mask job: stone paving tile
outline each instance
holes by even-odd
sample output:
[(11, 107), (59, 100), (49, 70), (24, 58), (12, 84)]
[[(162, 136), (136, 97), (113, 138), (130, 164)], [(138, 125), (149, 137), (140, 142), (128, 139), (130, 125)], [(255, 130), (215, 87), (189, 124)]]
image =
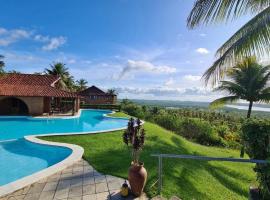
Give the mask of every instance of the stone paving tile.
[(95, 178), (93, 177), (84, 177), (83, 180), (83, 185), (85, 185), (94, 184), (95, 182)]
[(28, 192), (27, 191), (28, 195), (30, 193), (40, 193), (43, 189), (46, 183), (38, 183), (31, 185), (31, 186)]
[(24, 199), (25, 200), (38, 200), (39, 198), (41, 193), (30, 193), (26, 194), (26, 195)]
[(97, 193), (96, 195), (96, 199), (99, 200), (103, 200), (110, 199), (110, 195), (109, 192), (103, 192), (101, 193)]
[(71, 197), (67, 199), (69, 200), (82, 200), (82, 196), (77, 196), (75, 197)]
[(99, 193), (108, 191), (108, 187), (106, 182), (102, 182), (104, 183), (97, 183), (96, 186), (96, 193)]
[(76, 179), (72, 179), (71, 182), (70, 186), (72, 187), (81, 186), (83, 185), (83, 178), (74, 178)]
[(96, 200), (96, 194), (93, 194), (89, 195), (85, 195), (83, 196), (83, 200)]
[(94, 184), (91, 184), (87, 185), (83, 185), (83, 195), (86, 195), (95, 194), (96, 189), (96, 185)]
[(45, 191), (47, 192), (42, 192), (40, 195), (39, 200), (53, 200), (55, 192), (56, 191)]
[(108, 199), (113, 200), (123, 200), (121, 199), (130, 200), (138, 199), (147, 200), (146, 196), (142, 196), (141, 198), (136, 198), (131, 196), (127, 198), (123, 198), (119, 193), (120, 188), (125, 180), (121, 178), (116, 177), (109, 175), (104, 175), (98, 172), (84, 160), (82, 160), (67, 168), (62, 171), (40, 181), (15, 192), (5, 197), (0, 198), (0, 200), (104, 200)]
[(83, 190), (82, 186), (78, 186), (70, 188), (70, 189), (68, 197), (69, 198), (80, 196), (81, 198), (83, 191)]
[(122, 185), (123, 184), (118, 181), (113, 181), (115, 182), (108, 182), (107, 185), (108, 183), (108, 188), (110, 191), (119, 190), (119, 187), (120, 189)]
[(57, 187), (58, 183), (58, 181), (53, 181), (55, 182), (47, 182), (43, 190), (43, 192), (50, 191), (55, 191)]
[(106, 182), (106, 176), (95, 176), (94, 179), (95, 179), (95, 183), (99, 183)]
[(65, 188), (67, 189), (58, 189), (60, 190), (57, 189), (54, 196), (54, 199), (57, 200), (67, 199), (68, 197), (70, 188)]

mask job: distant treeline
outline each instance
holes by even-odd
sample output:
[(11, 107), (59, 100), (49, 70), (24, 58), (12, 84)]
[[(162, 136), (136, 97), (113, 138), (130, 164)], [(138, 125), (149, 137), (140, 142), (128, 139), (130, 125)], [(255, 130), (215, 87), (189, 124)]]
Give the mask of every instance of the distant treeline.
[[(209, 103), (207, 102), (203, 102), (183, 101), (163, 100), (144, 100), (132, 99), (131, 101), (139, 105), (144, 105), (152, 107), (156, 107), (154, 106), (165, 108), (187, 108), (192, 109), (205, 111), (209, 111), (209, 107), (208, 109)], [(243, 117), (245, 117), (247, 112), (246, 110), (235, 109), (235, 108), (224, 107), (216, 110), (212, 110), (212, 112), (216, 112), (221, 113), (232, 115), (237, 115)], [(256, 111), (252, 110), (252, 115), (253, 117), (266, 118), (270, 118), (270, 112)], [(264, 107), (266, 108), (270, 108), (270, 105), (264, 104), (254, 104), (254, 106)], [(247, 106), (247, 104), (239, 103), (235, 104), (233, 105)], [(119, 100), (120, 102), (123, 100)]]

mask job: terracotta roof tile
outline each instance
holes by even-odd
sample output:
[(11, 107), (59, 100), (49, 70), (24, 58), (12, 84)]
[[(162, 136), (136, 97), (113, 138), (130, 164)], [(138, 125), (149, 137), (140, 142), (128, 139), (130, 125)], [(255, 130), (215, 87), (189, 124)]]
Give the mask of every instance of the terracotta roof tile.
[(4, 74), (4, 75), (0, 77), (0, 84), (4, 84), (19, 85), (35, 85), (46, 86), (50, 86), (60, 78), (58, 76), (50, 75), (45, 75), (27, 74)]
[(100, 89), (95, 86), (92, 86), (84, 90), (79, 92), (79, 94), (84, 96), (87, 95), (92, 95), (90, 94), (99, 95), (106, 95), (106, 93)]
[(50, 97), (76, 97), (78, 96), (74, 93), (69, 92), (58, 89), (52, 86), (52, 85), (60, 79), (56, 76), (46, 75), (24, 74), (7, 74), (0, 77), (0, 96), (29, 96)]

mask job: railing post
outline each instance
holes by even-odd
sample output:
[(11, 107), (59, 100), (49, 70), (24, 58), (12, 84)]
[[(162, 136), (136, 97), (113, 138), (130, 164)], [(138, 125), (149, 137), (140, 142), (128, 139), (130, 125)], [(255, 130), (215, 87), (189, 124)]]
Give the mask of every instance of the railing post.
[(159, 166), (158, 171), (159, 179), (158, 188), (158, 192), (160, 195), (162, 188), (162, 157), (163, 156), (159, 155)]

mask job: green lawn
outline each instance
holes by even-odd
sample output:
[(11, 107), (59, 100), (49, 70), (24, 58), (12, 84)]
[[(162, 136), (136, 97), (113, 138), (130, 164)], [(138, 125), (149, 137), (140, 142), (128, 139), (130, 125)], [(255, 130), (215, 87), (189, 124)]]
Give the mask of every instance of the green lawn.
[[(163, 166), (164, 178), (162, 196), (169, 197), (176, 195), (184, 200), (189, 199), (211, 199), (215, 200), (234, 199), (247, 199), (249, 185), (255, 182), (255, 174), (252, 169), (253, 165), (249, 164), (234, 163), (197, 161), (191, 160), (169, 159), (164, 159)], [(190, 154), (197, 155), (228, 157), (239, 157), (239, 151), (212, 147), (207, 147), (190, 142), (183, 138), (154, 124), (146, 122), (144, 126), (146, 131), (146, 144), (141, 156), (141, 161), (143, 161), (148, 172), (148, 181), (145, 190), (149, 196), (155, 196), (157, 190), (156, 186), (152, 186), (157, 179), (157, 158), (149, 156), (154, 153)], [(129, 153), (122, 141), (122, 131), (99, 134), (70, 136), (57, 136), (45, 137), (46, 140), (76, 144), (81, 146), (85, 149), (84, 158), (100, 172), (126, 178), (130, 160)], [(117, 113), (112, 116), (123, 116), (121, 113)]]

